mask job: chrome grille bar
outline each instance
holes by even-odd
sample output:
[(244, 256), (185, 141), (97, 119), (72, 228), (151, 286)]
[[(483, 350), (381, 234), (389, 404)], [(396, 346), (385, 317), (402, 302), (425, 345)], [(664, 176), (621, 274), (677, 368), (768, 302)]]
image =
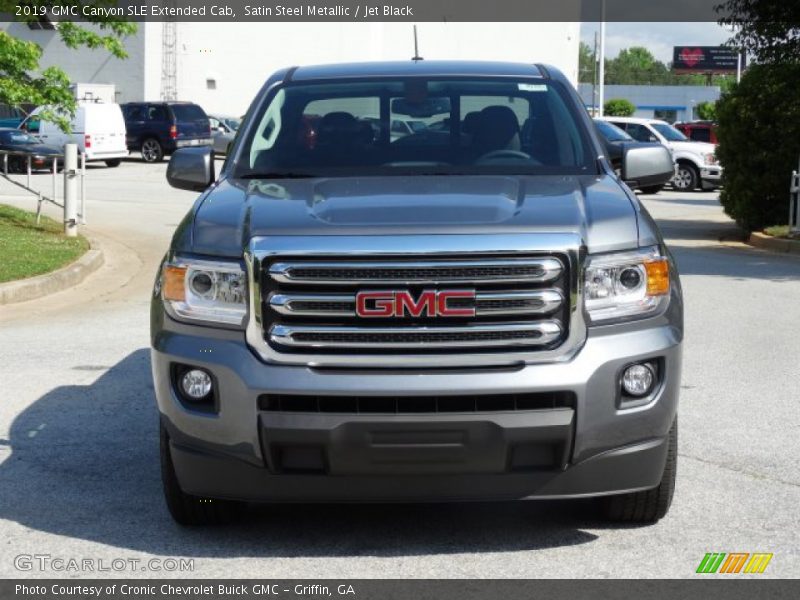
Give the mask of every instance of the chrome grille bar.
[(334, 348), (338, 347), (357, 348), (444, 348), (536, 346), (544, 346), (559, 339), (563, 328), (558, 321), (548, 320), (528, 323), (483, 324), (458, 327), (353, 327), (274, 324), (270, 327), (268, 336), (272, 343), (282, 346), (298, 348)]
[(561, 260), (551, 257), (542, 258), (417, 261), (337, 261), (333, 262), (317, 261), (276, 262), (269, 266), (269, 276), (275, 281), (286, 284), (344, 285), (377, 284), (465, 284), (478, 285), (482, 283), (545, 283), (557, 279), (563, 271)]
[[(475, 299), (476, 316), (507, 315), (542, 315), (551, 314), (562, 306), (564, 299), (562, 293), (555, 289), (543, 289), (526, 291), (478, 292)], [(355, 294), (293, 293), (271, 293), (268, 300), (270, 308), (282, 315), (304, 317), (356, 317), (355, 304)], [(461, 306), (454, 300), (451, 307), (455, 308)]]

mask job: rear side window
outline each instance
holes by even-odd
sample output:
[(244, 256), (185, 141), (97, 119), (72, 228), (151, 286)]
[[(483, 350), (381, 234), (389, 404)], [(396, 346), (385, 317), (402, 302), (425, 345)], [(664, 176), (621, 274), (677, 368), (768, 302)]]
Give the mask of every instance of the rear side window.
[(172, 105), (171, 107), (176, 120), (177, 121), (189, 121), (206, 120), (207, 116), (199, 106), (191, 104), (186, 105)]
[(690, 130), (690, 138), (695, 141), (706, 142), (711, 142), (711, 132), (709, 129), (699, 128), (694, 128)]
[(165, 107), (157, 105), (150, 105), (147, 110), (147, 120), (155, 122), (164, 122), (168, 120), (167, 112)]
[(129, 105), (124, 108), (124, 115), (127, 120), (134, 121), (141, 121), (145, 120), (145, 114), (144, 107), (140, 105)]
[(647, 142), (656, 141), (656, 139), (652, 132), (646, 127), (644, 125), (632, 123), (628, 123), (626, 127), (626, 132), (634, 139), (641, 142)]

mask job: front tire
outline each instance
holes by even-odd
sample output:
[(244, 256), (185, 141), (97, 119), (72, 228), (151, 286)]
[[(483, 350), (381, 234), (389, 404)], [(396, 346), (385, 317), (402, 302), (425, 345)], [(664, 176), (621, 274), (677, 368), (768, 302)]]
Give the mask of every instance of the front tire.
[(656, 522), (667, 514), (671, 505), (674, 493), (676, 477), (677, 461), (678, 424), (676, 419), (672, 426), (668, 435), (668, 448), (667, 459), (660, 483), (655, 489), (607, 497), (602, 499), (602, 507), (603, 515), (606, 519), (617, 522), (647, 524)]
[(700, 182), (700, 177), (697, 168), (690, 164), (686, 163), (680, 163), (678, 167), (677, 172), (672, 182), (675, 189), (682, 192), (692, 192), (697, 188)]
[(167, 507), (172, 517), (178, 524), (186, 526), (213, 525), (228, 523), (237, 515), (241, 507), (240, 503), (196, 496), (183, 492), (177, 478), (171, 456), (169, 444), (169, 437), (163, 424), (160, 422), (160, 458), (163, 489)]
[(120, 166), (121, 162), (121, 159), (110, 159), (105, 161), (105, 163), (108, 167), (113, 168)]
[(148, 163), (154, 163), (159, 162), (163, 159), (164, 153), (162, 146), (156, 138), (147, 138), (142, 143), (140, 151), (143, 160)]

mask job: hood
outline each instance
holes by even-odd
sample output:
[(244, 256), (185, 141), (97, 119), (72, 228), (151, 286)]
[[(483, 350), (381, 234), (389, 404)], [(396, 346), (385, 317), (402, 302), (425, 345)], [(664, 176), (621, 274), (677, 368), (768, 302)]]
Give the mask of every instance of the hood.
[(677, 142), (669, 142), (669, 146), (675, 151), (679, 151), (692, 153), (700, 155), (705, 154), (714, 154), (716, 150), (716, 146), (713, 144), (705, 142), (693, 141), (681, 141)]
[(613, 178), (606, 176), (557, 176), (517, 177), (495, 176), (427, 176), (405, 177), (319, 178), (283, 180), (223, 180), (198, 203), (189, 236), (182, 235), (174, 251), (221, 256), (240, 257), (252, 237), (260, 236), (449, 234), (546, 233), (565, 232), (579, 234), (593, 252), (628, 248), (637, 244), (638, 234), (636, 211), (633, 201)]

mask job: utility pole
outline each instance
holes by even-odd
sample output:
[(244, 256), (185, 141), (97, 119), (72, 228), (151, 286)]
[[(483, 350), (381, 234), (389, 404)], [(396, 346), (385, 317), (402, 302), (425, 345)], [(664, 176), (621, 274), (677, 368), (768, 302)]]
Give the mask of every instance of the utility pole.
[(598, 71), (598, 32), (595, 30), (594, 37), (593, 62), (593, 73), (592, 96), (592, 115), (593, 117), (598, 115), (597, 106), (597, 93)]
[(598, 116), (604, 116), (605, 90), (605, 50), (606, 34), (605, 11), (605, 0), (603, 0), (601, 6), (600, 39), (599, 72), (599, 97)]
[(605, 82), (605, 22), (601, 22), (600, 29), (600, 40), (599, 65), (599, 77), (598, 112), (598, 116), (604, 116), (605, 90), (604, 88)]

